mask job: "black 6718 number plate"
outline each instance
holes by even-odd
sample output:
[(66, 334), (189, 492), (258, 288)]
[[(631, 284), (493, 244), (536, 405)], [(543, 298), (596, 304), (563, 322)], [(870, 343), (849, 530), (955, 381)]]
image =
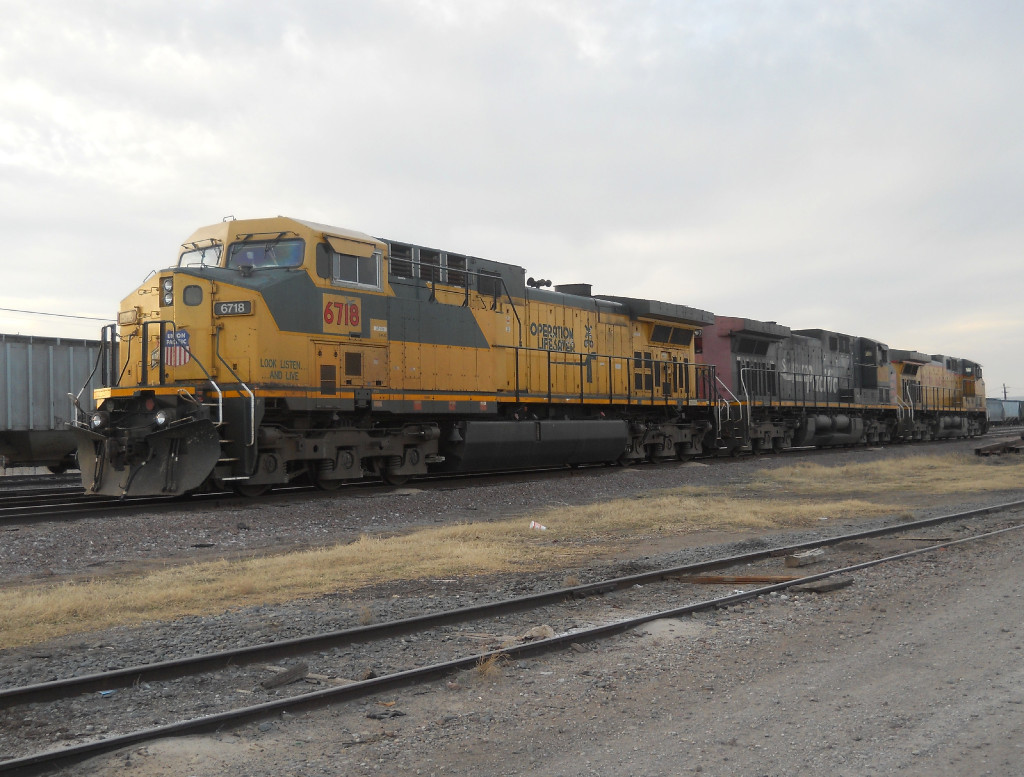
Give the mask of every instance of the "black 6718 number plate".
[(214, 313), (218, 316), (241, 315), (252, 314), (252, 305), (251, 301), (225, 301), (214, 303)]

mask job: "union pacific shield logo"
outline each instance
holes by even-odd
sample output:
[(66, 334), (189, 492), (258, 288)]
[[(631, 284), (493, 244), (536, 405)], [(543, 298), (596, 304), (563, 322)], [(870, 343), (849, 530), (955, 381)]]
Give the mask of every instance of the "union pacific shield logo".
[(174, 331), (165, 332), (164, 349), (164, 361), (167, 366), (176, 367), (183, 366), (188, 363), (191, 359), (189, 348), (189, 334), (186, 330), (181, 329)]

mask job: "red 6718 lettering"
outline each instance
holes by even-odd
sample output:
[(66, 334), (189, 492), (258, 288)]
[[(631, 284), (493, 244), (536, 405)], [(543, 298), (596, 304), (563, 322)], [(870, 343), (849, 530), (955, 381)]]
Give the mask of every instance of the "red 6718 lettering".
[(352, 329), (360, 327), (361, 315), (359, 300), (340, 298), (324, 298), (323, 319), (325, 326), (342, 329)]

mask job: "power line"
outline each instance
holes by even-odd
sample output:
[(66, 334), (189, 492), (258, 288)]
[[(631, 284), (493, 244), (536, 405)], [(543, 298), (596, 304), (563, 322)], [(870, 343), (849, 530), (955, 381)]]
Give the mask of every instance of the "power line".
[(4, 308), (0, 307), (0, 311), (36, 315), (40, 316), (57, 317), (75, 319), (98, 321), (108, 322), (115, 320), (112, 318), (103, 318), (65, 314), (53, 313), (38, 311)]

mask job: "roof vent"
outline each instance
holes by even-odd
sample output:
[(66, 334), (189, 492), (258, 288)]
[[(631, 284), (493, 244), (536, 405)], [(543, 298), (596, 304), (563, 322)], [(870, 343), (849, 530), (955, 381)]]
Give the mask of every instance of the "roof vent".
[(592, 284), (579, 283), (577, 284), (563, 284), (555, 286), (555, 290), (562, 293), (579, 296), (588, 297), (592, 297)]

